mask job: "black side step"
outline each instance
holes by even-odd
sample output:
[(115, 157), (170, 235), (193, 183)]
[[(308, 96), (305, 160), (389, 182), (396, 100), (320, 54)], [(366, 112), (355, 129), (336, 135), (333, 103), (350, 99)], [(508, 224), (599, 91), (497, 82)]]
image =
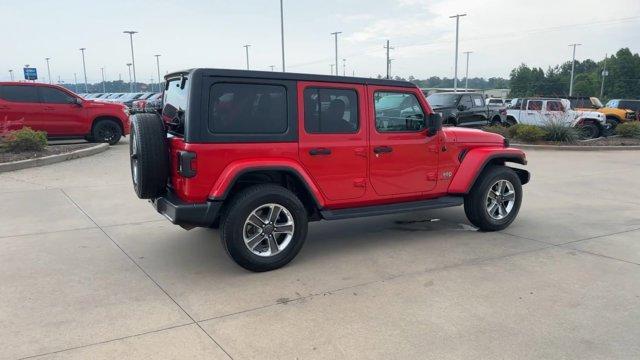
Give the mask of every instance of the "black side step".
[(336, 220), (360, 217), (385, 215), (397, 213), (419, 211), (425, 210), (458, 206), (462, 205), (464, 201), (462, 197), (447, 196), (435, 199), (391, 204), (387, 205), (380, 205), (355, 208), (332, 210), (321, 210), (322, 218), (326, 220)]

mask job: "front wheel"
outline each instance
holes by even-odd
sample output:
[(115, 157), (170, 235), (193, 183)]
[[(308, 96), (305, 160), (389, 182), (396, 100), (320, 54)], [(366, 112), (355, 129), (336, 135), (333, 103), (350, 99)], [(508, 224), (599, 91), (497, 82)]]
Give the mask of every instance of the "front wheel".
[(486, 231), (495, 231), (502, 230), (509, 226), (515, 219), (519, 211), (522, 199), (522, 188), (520, 179), (516, 173), (511, 169), (505, 166), (493, 166), (485, 170), (464, 200), (464, 207), (465, 213), (470, 222), (481, 230)]
[(283, 187), (269, 184), (264, 184), (247, 188), (234, 197), (223, 215), (220, 234), (223, 245), (233, 260), (239, 265), (246, 269), (257, 272), (273, 270), (288, 264), (299, 252), (306, 238), (308, 221), (306, 209), (294, 193)]
[(600, 127), (596, 125), (597, 124), (591, 122), (587, 122), (579, 126), (579, 132), (581, 136), (581, 138), (586, 139), (594, 139), (599, 137), (601, 133), (600, 128)]
[(100, 120), (94, 125), (91, 137), (94, 141), (99, 142), (109, 143), (109, 145), (113, 145), (117, 144), (122, 136), (122, 130), (117, 122), (113, 120)]

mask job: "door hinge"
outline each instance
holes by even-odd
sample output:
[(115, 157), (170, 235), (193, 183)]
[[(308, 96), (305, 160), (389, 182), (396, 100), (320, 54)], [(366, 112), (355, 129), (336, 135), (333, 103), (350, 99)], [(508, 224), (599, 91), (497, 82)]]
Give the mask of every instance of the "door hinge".
[(359, 187), (366, 188), (366, 179), (364, 178), (357, 178), (353, 180), (353, 186), (355, 187)]

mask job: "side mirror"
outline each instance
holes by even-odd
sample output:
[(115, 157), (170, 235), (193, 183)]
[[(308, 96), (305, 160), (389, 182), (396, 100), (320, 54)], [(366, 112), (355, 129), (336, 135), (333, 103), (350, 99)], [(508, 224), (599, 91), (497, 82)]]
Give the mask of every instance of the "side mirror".
[(437, 134), (442, 128), (442, 117), (440, 113), (433, 113), (431, 114), (430, 114), (428, 119), (429, 121), (427, 135), (429, 136), (433, 136)]
[(82, 106), (83, 104), (83, 100), (80, 98), (75, 97), (73, 102), (75, 105)]

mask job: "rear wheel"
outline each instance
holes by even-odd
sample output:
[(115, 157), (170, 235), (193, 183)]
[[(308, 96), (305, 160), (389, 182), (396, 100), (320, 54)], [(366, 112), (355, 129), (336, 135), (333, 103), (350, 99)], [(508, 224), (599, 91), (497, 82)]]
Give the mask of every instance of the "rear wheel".
[(143, 114), (138, 114), (132, 117), (131, 125), (130, 144), (130, 163), (132, 178), (134, 189), (139, 198), (144, 199), (149, 199), (154, 198), (160, 195), (165, 191), (167, 182), (169, 161), (166, 141), (166, 137), (162, 121), (157, 115)]
[(620, 122), (617, 118), (613, 117), (607, 117), (606, 120), (608, 127), (605, 132), (606, 136), (614, 135), (616, 127), (618, 126)]
[(223, 215), (221, 223), (221, 240), (228, 253), (237, 264), (249, 270), (259, 272), (277, 269), (287, 264), (298, 254), (304, 243), (307, 232), (307, 212), (300, 200), (289, 190), (278, 185), (265, 184), (247, 188), (234, 197)]
[(464, 200), (464, 208), (466, 216), (473, 225), (484, 231), (493, 231), (502, 230), (509, 226), (515, 219), (519, 211), (522, 199), (522, 188), (520, 179), (513, 170), (505, 166), (492, 166), (483, 172), (481, 176), (474, 185)]
[(92, 133), (90, 137), (93, 141), (100, 142), (108, 143), (111, 145), (117, 144), (122, 136), (122, 130), (120, 126), (116, 121), (112, 120), (104, 119), (106, 120), (99, 120), (93, 127)]

